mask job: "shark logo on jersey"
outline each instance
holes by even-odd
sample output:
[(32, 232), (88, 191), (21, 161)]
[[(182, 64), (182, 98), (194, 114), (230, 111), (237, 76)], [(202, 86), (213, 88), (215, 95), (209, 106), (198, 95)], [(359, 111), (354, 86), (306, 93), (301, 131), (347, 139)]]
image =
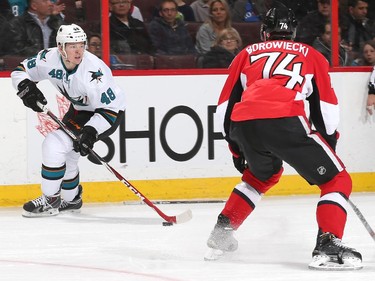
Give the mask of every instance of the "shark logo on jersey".
[(91, 78), (92, 78), (90, 82), (94, 81), (95, 80), (98, 82), (96, 83), (101, 82), (102, 82), (101, 79), (101, 78), (103, 75), (102, 71), (101, 70), (100, 68), (99, 70), (95, 72), (93, 71), (89, 71), (91, 74)]
[(65, 88), (62, 88), (58, 87), (61, 94), (69, 100), (72, 104), (82, 106), (87, 106), (87, 97), (81, 97), (83, 96), (77, 97), (70, 97), (68, 93)]
[(41, 54), (40, 56), (40, 60), (46, 61), (46, 55), (49, 51), (50, 50), (44, 49)]

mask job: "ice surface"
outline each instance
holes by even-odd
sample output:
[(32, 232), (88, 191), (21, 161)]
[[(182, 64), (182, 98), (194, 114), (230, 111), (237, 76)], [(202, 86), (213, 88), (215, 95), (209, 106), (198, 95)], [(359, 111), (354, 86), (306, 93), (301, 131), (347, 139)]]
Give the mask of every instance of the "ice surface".
[[(307, 266), (310, 261), (317, 231), (315, 220), (315, 208), (318, 197), (313, 196), (265, 197), (258, 207), (237, 232), (236, 236), (239, 241), (239, 249), (218, 261), (211, 262), (202, 260), (207, 249), (205, 244), (224, 203), (184, 204), (159, 204), (159, 208), (168, 215), (176, 215), (190, 208), (193, 213), (193, 219), (187, 223), (168, 227), (162, 226), (162, 220), (148, 205), (100, 204), (84, 204), (81, 214), (66, 214), (48, 218), (21, 218), (21, 208), (0, 208), (1, 223), (0, 240), (0, 280), (9, 281), (38, 281), (42, 280), (65, 281), (113, 281), (117, 280), (146, 281), (211, 281), (264, 280), (311, 281), (338, 280), (342, 281), (375, 280), (375, 243), (352, 210), (348, 209), (348, 220), (343, 242), (361, 252), (363, 256), (364, 266), (363, 270), (348, 272), (323, 272), (309, 270)], [(372, 227), (375, 228), (375, 214), (374, 209), (375, 193), (357, 194), (352, 195), (352, 200), (362, 212)]]

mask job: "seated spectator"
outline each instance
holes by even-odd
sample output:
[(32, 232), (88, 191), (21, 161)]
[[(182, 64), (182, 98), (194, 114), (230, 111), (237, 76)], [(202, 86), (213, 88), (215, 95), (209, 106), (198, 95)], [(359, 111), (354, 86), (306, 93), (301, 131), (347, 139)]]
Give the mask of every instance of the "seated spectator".
[(210, 2), (209, 11), (210, 16), (208, 20), (200, 26), (196, 35), (196, 49), (199, 54), (203, 55), (208, 52), (213, 45), (219, 32), (226, 28), (231, 28), (231, 19), (230, 14), (229, 7), (226, 0), (214, 0)]
[(110, 44), (112, 52), (118, 54), (133, 54), (152, 53), (153, 49), (151, 41), (145, 24), (141, 21), (132, 17), (130, 14), (131, 0), (110, 0), (110, 7), (111, 14), (110, 19)]
[(368, 0), (348, 0), (348, 13), (341, 18), (342, 37), (346, 41), (348, 45), (352, 47), (352, 56), (354, 59), (360, 56), (360, 52), (361, 46), (364, 42), (375, 38), (375, 27), (373, 22), (367, 18), (368, 4)]
[(190, 6), (192, 9), (194, 14), (195, 20), (195, 21), (200, 22), (205, 22), (209, 17), (209, 10), (210, 2), (213, 0), (195, 0), (194, 2), (190, 4)]
[(324, 30), (324, 24), (330, 20), (331, 11), (330, 8), (330, 0), (317, 0), (318, 4), (318, 9), (308, 14), (298, 23), (295, 41), (305, 43), (309, 45), (312, 45), (314, 41), (320, 34), (320, 30)]
[(88, 51), (100, 58), (102, 57), (102, 46), (101, 37), (99, 34), (95, 34), (95, 33), (88, 36)]
[(374, 66), (375, 64), (375, 40), (371, 40), (364, 42), (362, 45), (361, 55), (353, 61), (352, 65), (355, 66)]
[(56, 46), (56, 36), (58, 28), (63, 24), (62, 17), (52, 15), (53, 11), (53, 5), (51, 1), (37, 0), (28, 0), (28, 9), (23, 15), (13, 18), (9, 24), (9, 30), (7, 38), (7, 41), (11, 47), (8, 50), (10, 54), (21, 55), (26, 57), (35, 55), (41, 49), (45, 49)]
[[(238, 53), (242, 47), (242, 41), (240, 36), (238, 32), (233, 28), (228, 28), (222, 30), (218, 35), (215, 41), (215, 43), (211, 48), (211, 50), (198, 60), (198, 67), (207, 68), (228, 68), (233, 59)], [(201, 65), (199, 64), (201, 59)]]
[(183, 54), (194, 54), (195, 52), (194, 44), (186, 27), (184, 21), (176, 17), (178, 11), (176, 2), (173, 0), (162, 0), (159, 9), (159, 13), (160, 17), (156, 17), (150, 22), (149, 27), (149, 32), (153, 45), (156, 49), (156, 54), (182, 55)]
[[(332, 65), (332, 61), (331, 60), (332, 56), (331, 43), (331, 24), (330, 22), (326, 22), (320, 32), (320, 34), (314, 41), (312, 46), (321, 53), (322, 53), (329, 62), (331, 66)], [(350, 65), (349, 61), (348, 51), (347, 53), (347, 48), (340, 44), (339, 47), (339, 65), (342, 66)], [(340, 32), (341, 32), (339, 28), (338, 40), (340, 43), (341, 39)]]
[(178, 12), (182, 14), (184, 22), (185, 21), (190, 22), (194, 22), (195, 20), (194, 12), (193, 11), (192, 7), (188, 5), (182, 0), (175, 0), (178, 6)]
[(23, 14), (26, 11), (27, 7), (27, 0), (8, 0), (8, 2), (10, 6), (12, 12), (14, 16), (19, 16)]

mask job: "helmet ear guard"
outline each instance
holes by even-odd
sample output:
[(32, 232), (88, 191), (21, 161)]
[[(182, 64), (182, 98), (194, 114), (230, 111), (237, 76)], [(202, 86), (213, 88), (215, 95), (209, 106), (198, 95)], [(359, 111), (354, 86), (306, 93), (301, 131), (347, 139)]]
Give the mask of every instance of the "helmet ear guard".
[(296, 32), (296, 28), (298, 23), (292, 10), (284, 6), (284, 7), (275, 8), (271, 8), (267, 13), (265, 17), (264, 21), (260, 29), (260, 37), (262, 41), (273, 40), (294, 40)]

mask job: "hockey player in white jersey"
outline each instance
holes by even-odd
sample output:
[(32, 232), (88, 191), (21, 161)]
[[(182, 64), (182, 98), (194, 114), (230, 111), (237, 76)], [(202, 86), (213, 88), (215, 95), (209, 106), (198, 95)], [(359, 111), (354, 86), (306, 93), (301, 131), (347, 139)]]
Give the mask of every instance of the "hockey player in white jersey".
[(116, 85), (109, 67), (100, 59), (86, 50), (87, 37), (82, 28), (74, 24), (60, 26), (56, 37), (57, 47), (43, 50), (33, 57), (25, 60), (11, 73), (13, 86), (18, 90), (17, 94), (23, 101), (24, 105), (37, 112), (43, 111), (37, 104), (47, 105), (47, 100), (37, 86), (37, 82), (48, 79), (72, 104), (62, 120), (66, 125), (79, 136), (79, 141), (74, 141), (63, 131), (59, 129), (48, 134), (42, 143), (42, 167), (41, 171), (42, 179), (41, 184), (42, 196), (24, 204), (22, 216), (27, 217), (53, 216), (65, 211), (78, 211), (82, 205), (82, 186), (80, 186), (78, 160), (80, 156), (86, 156), (96, 141), (113, 133), (122, 118), (125, 107), (125, 97), (123, 91)]

